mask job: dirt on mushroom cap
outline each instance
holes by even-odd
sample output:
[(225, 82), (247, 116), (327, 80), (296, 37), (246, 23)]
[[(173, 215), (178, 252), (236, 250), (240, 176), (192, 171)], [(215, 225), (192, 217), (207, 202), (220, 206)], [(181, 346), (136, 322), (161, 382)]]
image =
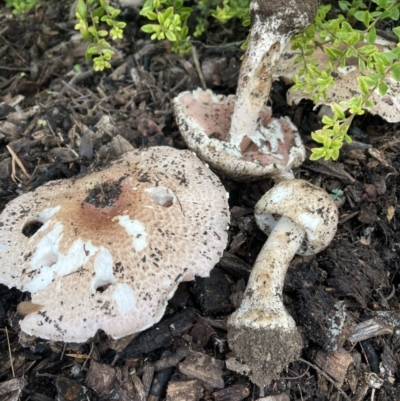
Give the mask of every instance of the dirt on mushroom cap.
[(8, 205), (0, 217), (0, 281), (8, 286), (31, 292), (32, 302), (44, 306), (39, 312), (27, 315), (21, 323), (21, 328), (27, 333), (50, 339), (74, 342), (85, 341), (101, 329), (115, 338), (144, 330), (162, 318), (167, 301), (173, 294), (179, 282), (193, 279), (195, 275), (206, 276), (219, 259), (227, 241), (226, 229), (229, 221), (227, 194), (219, 180), (192, 152), (165, 147), (154, 147), (147, 150), (129, 152), (106, 168), (73, 180), (55, 181), (17, 198)]

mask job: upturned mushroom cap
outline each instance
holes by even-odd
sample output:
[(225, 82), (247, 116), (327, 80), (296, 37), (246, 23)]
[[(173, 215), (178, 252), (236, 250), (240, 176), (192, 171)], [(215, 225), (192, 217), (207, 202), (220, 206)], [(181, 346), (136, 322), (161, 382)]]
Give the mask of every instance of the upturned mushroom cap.
[(232, 179), (242, 181), (250, 179), (259, 179), (267, 177), (293, 178), (291, 169), (300, 165), (305, 157), (305, 150), (296, 126), (287, 118), (272, 118), (270, 108), (265, 108), (261, 125), (253, 136), (252, 141), (246, 149), (240, 150), (227, 140), (235, 101), (235, 96), (222, 96), (214, 94), (209, 90), (205, 91), (198, 89), (192, 92), (183, 92), (173, 100), (175, 114), (177, 123), (181, 133), (188, 147), (195, 152), (202, 159), (224, 175)]
[(256, 205), (255, 210), (255, 216), (256, 222), (260, 229), (268, 234), (273, 228), (281, 216), (286, 216), (296, 224), (305, 230), (305, 238), (297, 253), (304, 255), (312, 255), (317, 253), (324, 249), (331, 241), (336, 233), (338, 218), (338, 210), (332, 198), (321, 188), (313, 185), (304, 180), (296, 179), (281, 182), (275, 186), (264, 195)]
[(229, 216), (226, 192), (218, 178), (190, 151), (180, 151), (167, 147), (154, 147), (148, 149), (129, 152), (105, 168), (74, 179), (51, 182), (10, 202), (0, 216), (0, 283), (31, 293), (33, 303), (42, 306), (40, 311), (28, 314), (21, 322), (21, 327), (26, 333), (53, 340), (81, 342), (94, 335), (99, 328), (115, 338), (142, 331), (155, 323), (162, 317), (167, 303), (181, 281), (192, 280), (195, 275), (206, 276), (219, 259), (226, 244)]

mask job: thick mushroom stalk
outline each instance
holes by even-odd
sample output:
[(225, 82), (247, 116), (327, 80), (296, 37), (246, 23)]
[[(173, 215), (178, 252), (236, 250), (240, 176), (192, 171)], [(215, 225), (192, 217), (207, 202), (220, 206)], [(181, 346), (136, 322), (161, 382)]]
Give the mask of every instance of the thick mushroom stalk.
[[(264, 195), (257, 204), (255, 210), (256, 221), (260, 228), (270, 234), (268, 239), (257, 258), (251, 273), (241, 305), (238, 310), (231, 315), (228, 321), (228, 342), (238, 360), (247, 367), (242, 370), (250, 370), (249, 375), (252, 381), (262, 387), (268, 384), (292, 361), (299, 357), (302, 345), (302, 341), (293, 319), (288, 313), (282, 301), (283, 284), (288, 266), (295, 254), (312, 255), (324, 249), (331, 241), (336, 231), (338, 215), (336, 205), (325, 191), (302, 180), (288, 180), (277, 185)], [(281, 216), (276, 221), (274, 216)]]
[(314, 19), (320, 0), (306, 0), (302, 1), (294, 0), (283, 1), (277, 0), (253, 0), (250, 5), (251, 31), (248, 47), (241, 66), (236, 96), (237, 96), (231, 123), (230, 134), (230, 141), (238, 148), (245, 149), (251, 140), (257, 144), (256, 132), (264, 110), (265, 103), (268, 98), (272, 83), (274, 71), (288, 41), (293, 35), (306, 29)]
[(302, 2), (291, 0), (284, 2), (265, 0), (253, 0), (250, 6), (250, 13), (252, 25), (248, 48), (245, 54), (240, 71), (236, 99), (232, 96), (218, 96), (209, 91), (198, 90), (191, 92), (184, 92), (174, 99), (174, 109), (179, 129), (189, 148), (212, 167), (228, 177), (238, 180), (258, 179), (272, 176), (279, 180), (293, 177), (291, 169), (300, 165), (305, 157), (305, 150), (296, 127), (288, 118), (273, 118), (271, 109), (265, 106), (270, 90), (274, 71), (286, 44), (293, 34), (302, 31), (312, 22), (317, 10), (318, 0), (306, 0)]

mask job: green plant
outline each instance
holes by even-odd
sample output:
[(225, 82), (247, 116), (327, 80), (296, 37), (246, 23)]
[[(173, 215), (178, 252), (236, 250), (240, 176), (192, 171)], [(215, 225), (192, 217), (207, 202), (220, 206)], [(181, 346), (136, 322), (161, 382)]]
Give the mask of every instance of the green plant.
[(12, 13), (17, 14), (22, 14), (27, 12), (33, 8), (35, 7), (39, 7), (39, 0), (6, 0), (6, 6), (13, 9)]
[(332, 199), (332, 200), (337, 201), (335, 200), (340, 200), (340, 198), (344, 195), (344, 191), (340, 189), (336, 188), (332, 189), (332, 190), (330, 194), (329, 194)]
[[(94, 67), (95, 71), (101, 71), (105, 68), (111, 68), (110, 60), (115, 52), (112, 50), (111, 45), (105, 38), (109, 36), (112, 40), (121, 39), (123, 36), (123, 29), (127, 23), (115, 20), (121, 11), (111, 6), (110, 6), (107, 0), (78, 0), (76, 7), (76, 15), (78, 22), (74, 29), (79, 30), (83, 38), (92, 42), (88, 47), (86, 53), (86, 59), (89, 60), (93, 59)], [(111, 28), (108, 31), (107, 26)]]
[[(339, 7), (346, 15), (339, 14), (334, 18), (327, 18), (331, 5), (321, 6), (314, 23), (304, 33), (297, 35), (292, 42), (292, 49), (298, 49), (302, 52), (297, 61), (304, 64), (295, 80), (294, 90), (298, 89), (313, 94), (312, 99), (317, 102), (326, 98), (326, 91), (329, 86), (335, 84), (332, 76), (337, 68), (344, 66), (350, 57), (357, 57), (360, 75), (357, 79), (361, 94), (345, 101), (332, 104), (333, 117), (324, 116), (322, 121), (324, 125), (322, 129), (312, 133), (312, 138), (322, 146), (312, 149), (311, 160), (322, 158), (336, 160), (344, 141), (350, 143), (351, 139), (347, 132), (355, 116), (364, 114), (364, 110), (372, 106), (371, 95), (377, 90), (381, 96), (386, 94), (388, 88), (385, 80), (390, 74), (393, 79), (400, 82), (400, 48), (398, 43), (396, 48), (387, 52), (380, 51), (376, 44), (376, 25), (383, 20), (390, 20), (397, 21), (399, 17), (400, 2), (396, 0), (370, 0), (368, 9), (366, 2), (359, 0), (339, 1)], [(317, 68), (317, 60), (310, 58), (317, 47), (321, 47), (330, 60), (324, 71)], [(360, 29), (354, 28), (350, 22), (359, 21), (364, 27)], [(393, 31), (400, 39), (400, 27), (394, 27)]]
[[(151, 39), (156, 39), (160, 40), (167, 39), (173, 43), (173, 51), (181, 53), (185, 53), (190, 49), (191, 45), (190, 41), (191, 35), (197, 37), (204, 33), (211, 17), (224, 24), (230, 20), (236, 18), (242, 21), (244, 26), (250, 25), (249, 10), (249, 6), (250, 0), (199, 0), (195, 8), (184, 7), (183, 0), (146, 0), (139, 14), (143, 15), (153, 23), (144, 25), (141, 29), (145, 32), (151, 34)], [(195, 29), (191, 32), (188, 26), (188, 19), (194, 10), (197, 14)]]

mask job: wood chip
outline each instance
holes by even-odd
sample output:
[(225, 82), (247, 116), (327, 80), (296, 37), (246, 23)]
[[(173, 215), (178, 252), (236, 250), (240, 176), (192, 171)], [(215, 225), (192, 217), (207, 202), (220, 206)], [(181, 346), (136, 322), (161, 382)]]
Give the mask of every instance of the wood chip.
[(351, 355), (345, 349), (341, 349), (334, 352), (318, 351), (315, 361), (316, 365), (320, 368), (337, 382), (342, 384), (345, 378), (348, 367), (353, 360)]
[(99, 363), (94, 360), (91, 360), (86, 382), (87, 385), (95, 390), (99, 396), (104, 396), (108, 395), (111, 391), (116, 378), (116, 372), (112, 367), (107, 365), (103, 365)]
[(213, 393), (212, 395), (215, 401), (240, 401), (249, 396), (250, 394), (250, 389), (248, 384), (240, 383), (241, 384), (236, 384), (229, 386), (226, 388)]
[(224, 381), (222, 377), (223, 372), (224, 362), (216, 359), (204, 354), (195, 351), (191, 351), (191, 352), (185, 359), (185, 360), (178, 365), (181, 372), (190, 378), (195, 378), (203, 382), (209, 386), (213, 388), (224, 388)]
[(199, 401), (203, 394), (203, 388), (201, 384), (198, 380), (192, 380), (189, 381), (170, 382), (168, 386), (166, 401)]

